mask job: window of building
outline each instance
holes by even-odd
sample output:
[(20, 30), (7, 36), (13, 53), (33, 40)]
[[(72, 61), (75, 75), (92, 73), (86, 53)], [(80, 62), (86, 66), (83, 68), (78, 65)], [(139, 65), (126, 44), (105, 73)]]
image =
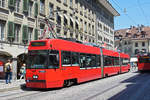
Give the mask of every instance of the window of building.
[(64, 0), (64, 4), (67, 4), (67, 0)]
[(87, 32), (87, 22), (85, 22), (84, 25), (84, 31)]
[(138, 54), (139, 52), (139, 50), (137, 49), (135, 49), (135, 54)]
[(14, 42), (18, 43), (19, 41), (19, 37), (21, 36), (19, 36), (21, 25), (17, 24), (15, 24), (15, 35), (14, 33), (15, 37), (14, 35), (15, 39), (14, 37)]
[(135, 43), (135, 47), (138, 47), (138, 43)]
[(33, 2), (31, 1), (29, 1), (29, 5), (28, 8), (29, 6), (28, 11), (28, 16), (32, 17), (32, 12)]
[(64, 26), (68, 25), (68, 21), (66, 17), (64, 15)]
[(64, 35), (67, 36), (67, 31), (64, 31)]
[(144, 47), (145, 46), (145, 42), (142, 42), (142, 46)]
[(145, 34), (142, 34), (142, 38), (145, 38)]
[(88, 30), (90, 35), (91, 35), (91, 24), (89, 23), (88, 29), (90, 30)]
[(0, 21), (0, 40), (3, 41), (4, 41), (4, 34), (5, 26), (5, 22), (1, 21)]
[(5, 0), (0, 0), (0, 7), (5, 7)]
[(70, 20), (70, 25), (72, 29), (73, 27), (73, 22), (71, 18)]
[(137, 38), (137, 34), (135, 34), (134, 33), (133, 38)]
[(142, 53), (146, 53), (146, 49), (142, 49)]
[(76, 20), (75, 24), (77, 31), (79, 28), (79, 26)]
[(45, 0), (40, 0), (40, 12), (41, 14), (45, 14), (44, 7), (45, 9), (45, 4), (44, 6)]
[(16, 0), (15, 5), (15, 11), (18, 12), (19, 12), (20, 6), (20, 0)]
[(33, 28), (30, 28), (29, 26), (28, 31), (28, 36), (29, 40), (28, 38), (29, 42), (32, 40), (32, 36)]
[(84, 20), (80, 19), (80, 23), (82, 30), (83, 28), (83, 21)]
[(61, 30), (60, 28), (57, 28), (56, 31), (57, 34), (60, 34)]
[(43, 34), (45, 25), (44, 24), (40, 24), (40, 36)]
[(53, 13), (54, 9), (54, 5), (51, 3), (49, 3), (49, 17), (52, 18), (54, 17), (54, 11)]
[(70, 0), (70, 7), (73, 7), (73, 0)]
[(94, 37), (94, 32), (95, 34), (94, 29), (94, 25), (92, 25), (92, 33)]
[(127, 41), (126, 42), (125, 40), (124, 45), (127, 45)]
[[(56, 18), (57, 24), (61, 25), (61, 17), (59, 13), (57, 13)], [(60, 9), (60, 7), (57, 7), (58, 12)]]
[(76, 5), (78, 2), (78, 0), (75, 0)]
[(56, 17), (57, 24), (61, 25), (61, 17), (58, 13), (57, 15), (57, 19)]

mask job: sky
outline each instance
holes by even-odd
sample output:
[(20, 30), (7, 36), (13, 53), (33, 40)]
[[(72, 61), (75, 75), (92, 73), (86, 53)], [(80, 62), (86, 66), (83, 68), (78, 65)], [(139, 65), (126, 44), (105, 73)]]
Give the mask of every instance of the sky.
[(121, 29), (128, 28), (131, 26), (137, 26), (142, 24), (142, 25), (146, 26), (150, 26), (150, 0), (109, 0), (109, 1), (115, 9), (119, 12), (120, 16), (115, 17), (114, 22), (115, 20), (115, 30)]

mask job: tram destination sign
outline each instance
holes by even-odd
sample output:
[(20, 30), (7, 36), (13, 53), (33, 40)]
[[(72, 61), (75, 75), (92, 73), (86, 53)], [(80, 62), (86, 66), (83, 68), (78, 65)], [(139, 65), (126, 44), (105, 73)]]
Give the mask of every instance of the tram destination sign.
[(40, 41), (42, 42), (31, 42), (31, 46), (45, 46), (46, 44), (46, 42), (44, 41)]

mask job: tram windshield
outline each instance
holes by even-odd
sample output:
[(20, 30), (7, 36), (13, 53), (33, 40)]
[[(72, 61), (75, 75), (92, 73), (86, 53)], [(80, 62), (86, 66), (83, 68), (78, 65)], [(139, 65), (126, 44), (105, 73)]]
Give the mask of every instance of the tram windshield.
[(57, 52), (53, 50), (31, 50), (31, 52), (30, 50), (28, 54), (27, 67), (29, 69), (42, 69), (53, 68), (57, 68), (59, 64), (59, 61), (58, 52)]

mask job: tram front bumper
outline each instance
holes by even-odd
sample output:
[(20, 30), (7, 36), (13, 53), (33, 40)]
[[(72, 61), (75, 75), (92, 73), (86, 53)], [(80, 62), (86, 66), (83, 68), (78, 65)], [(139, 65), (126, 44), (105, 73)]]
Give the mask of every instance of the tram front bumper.
[(46, 88), (46, 80), (26, 80), (26, 87), (33, 88)]

